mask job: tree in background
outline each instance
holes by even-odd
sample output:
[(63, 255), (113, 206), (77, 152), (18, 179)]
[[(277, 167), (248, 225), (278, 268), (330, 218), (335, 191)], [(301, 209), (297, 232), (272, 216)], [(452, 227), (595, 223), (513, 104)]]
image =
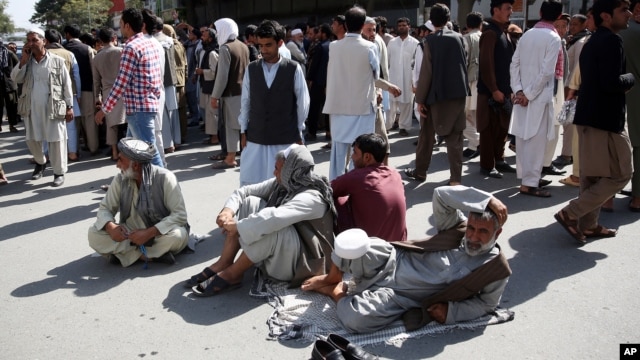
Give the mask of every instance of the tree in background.
[(34, 13), (30, 19), (30, 22), (34, 24), (40, 24), (44, 26), (49, 25), (56, 25), (61, 22), (60, 15), (61, 10), (67, 1), (65, 0), (40, 0), (35, 3), (34, 9)]
[(15, 27), (10, 15), (5, 13), (6, 7), (7, 9), (8, 1), (6, 0), (0, 0), (0, 34), (10, 34), (15, 31)]
[[(55, 27), (60, 28), (67, 24), (76, 24), (81, 27), (82, 32), (89, 32), (91, 28), (97, 28), (110, 25), (108, 11), (113, 5), (112, 0), (38, 0), (35, 5), (34, 9), (35, 11), (30, 21), (35, 24), (40, 24), (44, 27)], [(144, 1), (140, 0), (130, 0), (125, 2), (127, 7), (143, 8)]]
[(59, 15), (63, 24), (77, 24), (83, 33), (90, 32), (91, 28), (99, 28), (110, 24), (108, 23), (109, 17), (108, 10), (112, 7), (113, 3), (109, 0), (67, 0), (65, 4), (62, 7)]

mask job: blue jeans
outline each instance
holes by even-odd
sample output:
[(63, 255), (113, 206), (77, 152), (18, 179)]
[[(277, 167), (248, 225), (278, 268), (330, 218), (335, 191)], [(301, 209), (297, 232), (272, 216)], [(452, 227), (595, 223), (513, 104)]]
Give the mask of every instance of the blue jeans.
[[(128, 126), (127, 135), (140, 140), (151, 143), (155, 147), (156, 142), (155, 135), (155, 117), (157, 116), (157, 112), (139, 112), (132, 114), (127, 114), (126, 119)], [(163, 163), (160, 156), (159, 151), (164, 150), (156, 148), (156, 152), (152, 160), (152, 164), (160, 167), (164, 167)]]

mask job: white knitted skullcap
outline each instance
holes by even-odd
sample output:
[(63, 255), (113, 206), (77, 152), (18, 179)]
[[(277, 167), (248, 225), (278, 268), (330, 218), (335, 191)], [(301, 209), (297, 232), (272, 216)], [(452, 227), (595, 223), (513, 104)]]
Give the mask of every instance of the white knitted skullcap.
[(370, 247), (370, 240), (367, 234), (364, 230), (357, 228), (346, 230), (337, 235), (334, 241), (335, 253), (338, 257), (349, 260), (356, 259), (361, 257), (366, 254)]

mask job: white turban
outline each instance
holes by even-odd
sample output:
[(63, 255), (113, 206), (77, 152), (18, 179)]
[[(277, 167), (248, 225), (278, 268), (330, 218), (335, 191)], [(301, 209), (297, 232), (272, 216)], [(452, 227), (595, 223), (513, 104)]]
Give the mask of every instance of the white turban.
[(291, 31), (291, 35), (293, 36), (301, 34), (303, 34), (302, 30), (298, 28), (295, 29)]
[(239, 33), (238, 27), (235, 21), (229, 18), (223, 18), (216, 21), (214, 25), (217, 31), (217, 35), (218, 43), (220, 46), (226, 43), (231, 39), (234, 39), (238, 37)]

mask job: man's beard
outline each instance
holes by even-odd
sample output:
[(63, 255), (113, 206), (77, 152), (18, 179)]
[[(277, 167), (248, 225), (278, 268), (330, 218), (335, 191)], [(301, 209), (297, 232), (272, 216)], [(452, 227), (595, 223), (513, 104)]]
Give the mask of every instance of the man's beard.
[(472, 248), (469, 246), (470, 244), (468, 239), (465, 235), (462, 240), (462, 245), (466, 253), (470, 256), (474, 256), (481, 255), (490, 251), (495, 245), (497, 238), (495, 233), (492, 237), (487, 244), (483, 244), (477, 248)]
[(132, 167), (132, 165), (131, 163), (127, 169), (122, 171), (122, 174), (123, 178), (127, 179), (131, 179), (131, 180), (135, 179), (136, 175)]

